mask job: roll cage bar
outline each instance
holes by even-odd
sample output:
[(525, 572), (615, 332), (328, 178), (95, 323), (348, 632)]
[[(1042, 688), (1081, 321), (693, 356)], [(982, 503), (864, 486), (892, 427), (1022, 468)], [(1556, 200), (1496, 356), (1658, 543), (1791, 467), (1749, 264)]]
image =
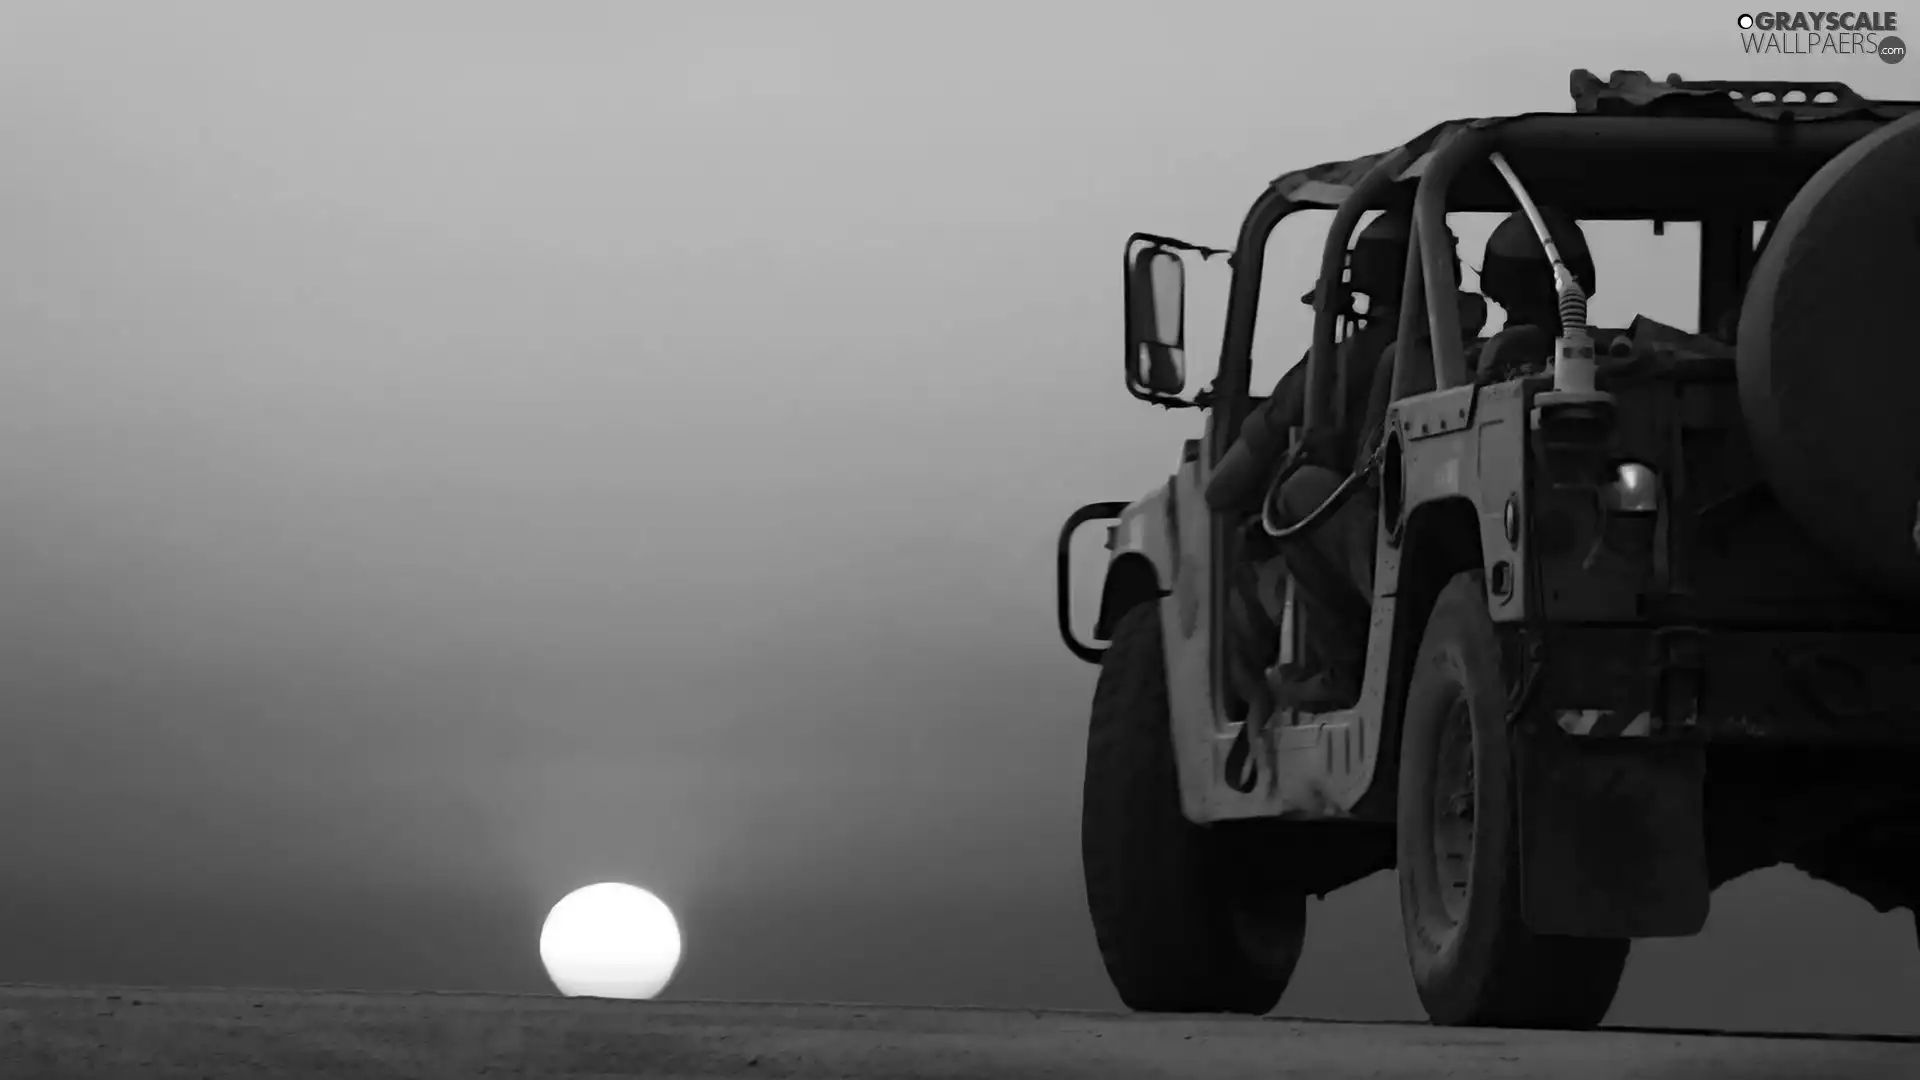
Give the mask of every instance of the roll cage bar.
[[(1775, 216), (1821, 165), (1891, 117), (1855, 112), (1845, 117), (1782, 122), (1779, 116), (1683, 116), (1542, 114), (1442, 125), (1413, 142), (1379, 156), (1337, 206), (1325, 240), (1317, 286), (1304, 421), (1308, 441), (1331, 422), (1337, 301), (1346, 252), (1363, 213), (1412, 202), (1414, 223), (1402, 296), (1425, 301), (1401, 304), (1400, 338), (1414, 340), (1424, 315), (1432, 348), (1434, 390), (1463, 386), (1468, 377), (1455, 294), (1459, 286), (1447, 245), (1421, 242), (1445, 234), (1448, 212), (1509, 212), (1517, 206), (1487, 157), (1496, 150), (1506, 156), (1536, 196), (1578, 218), (1701, 222), (1701, 327), (1736, 306), (1753, 258), (1752, 223)], [(1232, 445), (1250, 407), (1251, 346), (1258, 310), (1265, 244), (1275, 226), (1296, 211), (1328, 205), (1275, 182), (1254, 203), (1241, 225), (1216, 380), (1217, 412), (1206, 453), (1216, 465)], [(1407, 359), (1419, 351), (1400, 350), (1393, 377), (1396, 400), (1416, 384)], [(1920, 103), (1890, 103), (1883, 107), (1905, 113)]]

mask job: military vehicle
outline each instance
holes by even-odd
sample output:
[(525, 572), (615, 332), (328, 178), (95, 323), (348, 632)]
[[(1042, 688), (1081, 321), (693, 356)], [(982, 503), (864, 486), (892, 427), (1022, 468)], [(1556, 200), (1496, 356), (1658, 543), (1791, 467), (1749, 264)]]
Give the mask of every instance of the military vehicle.
[[(1189, 395), (1184, 342), (1186, 260), (1228, 253), (1142, 233), (1127, 243), (1125, 383), (1135, 398), (1204, 416), (1166, 483), (1136, 500), (1083, 506), (1059, 534), (1059, 627), (1070, 651), (1100, 668), (1089, 729), (1083, 804), (1083, 871), (1095, 936), (1113, 986), (1134, 1011), (1266, 1013), (1291, 980), (1305, 932), (1307, 898), (1394, 869), (1414, 984), (1434, 1024), (1583, 1028), (1604, 1020), (1634, 939), (1699, 933), (1718, 884), (1784, 862), (1889, 910), (1920, 905), (1920, 428), (1920, 333), (1902, 325), (1920, 303), (1920, 103), (1868, 101), (1842, 84), (1656, 81), (1639, 72), (1573, 73), (1573, 111), (1442, 122), (1392, 150), (1283, 175), (1252, 204), (1235, 244), (1218, 369), (1209, 386)], [(1256, 684), (1316, 639), (1300, 604), (1283, 602), (1268, 627), (1237, 617), (1256, 538), (1288, 551), (1361, 487), (1378, 493), (1364, 682), (1351, 706), (1311, 711), (1264, 702)], [(1319, 510), (1291, 522), (1274, 517), (1273, 491), (1340, 416), (1334, 358), (1351, 325), (1346, 252), (1364, 215), (1396, 208), (1411, 216), (1396, 340), (1425, 342), (1391, 357), (1391, 395), (1379, 441)], [(1638, 319), (1623, 331), (1586, 326), (1584, 294), (1543, 223), (1542, 206), (1578, 221), (1695, 223), (1698, 333)], [(1299, 437), (1277, 461), (1249, 451), (1241, 427), (1259, 401), (1249, 368), (1266, 241), (1278, 222), (1303, 208), (1333, 211), (1321, 254)], [(1448, 214), (1525, 212), (1555, 264), (1561, 325), (1516, 370), (1475, 369), (1496, 342), (1465, 333)], [(1110, 522), (1097, 621), (1084, 638), (1072, 620), (1070, 540), (1083, 525)]]

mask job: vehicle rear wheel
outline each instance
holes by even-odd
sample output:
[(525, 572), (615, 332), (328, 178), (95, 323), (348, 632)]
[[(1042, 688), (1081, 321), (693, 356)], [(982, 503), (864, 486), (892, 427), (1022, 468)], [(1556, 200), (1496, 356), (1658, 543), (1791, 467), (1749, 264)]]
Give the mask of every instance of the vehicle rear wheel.
[(1443, 589), (1430, 615), (1409, 685), (1402, 729), (1397, 819), (1398, 871), (1404, 932), (1417, 992), (1432, 1022), (1444, 1025), (1588, 1029), (1601, 1022), (1613, 1001), (1631, 941), (1532, 934), (1521, 921), (1518, 835), (1507, 717), (1508, 696), (1499, 661), (1499, 647), (1486, 606), (1482, 575), (1478, 571), (1459, 574)]
[(1259, 829), (1196, 826), (1182, 812), (1171, 734), (1159, 604), (1148, 601), (1119, 618), (1099, 678), (1091, 715), (1083, 796), (1082, 855), (1088, 905), (1103, 963), (1125, 1006), (1140, 1012), (1264, 1014), (1276, 1005), (1290, 979), (1304, 940), (1305, 893), (1259, 871), (1281, 852), (1258, 843)]

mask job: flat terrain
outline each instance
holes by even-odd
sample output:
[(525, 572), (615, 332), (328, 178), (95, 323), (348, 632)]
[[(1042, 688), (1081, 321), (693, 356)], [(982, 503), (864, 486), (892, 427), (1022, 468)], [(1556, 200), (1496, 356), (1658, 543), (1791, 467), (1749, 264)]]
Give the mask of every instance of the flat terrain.
[(1352, 1077), (1835, 1078), (1920, 1076), (1920, 1041), (1730, 1036), (1637, 1031), (1567, 1034), (1251, 1019), (1184, 1020), (1101, 1014), (860, 1006), (585, 1001), (547, 997), (263, 991), (0, 987), (0, 1077), (22, 1080), (38, 1077), (626, 1077), (1047, 1077), (1116, 1080), (1126, 1077)]

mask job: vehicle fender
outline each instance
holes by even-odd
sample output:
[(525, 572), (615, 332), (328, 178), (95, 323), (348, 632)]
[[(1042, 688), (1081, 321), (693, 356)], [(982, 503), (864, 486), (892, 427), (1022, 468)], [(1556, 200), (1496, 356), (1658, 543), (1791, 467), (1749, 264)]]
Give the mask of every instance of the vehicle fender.
[(1129, 505), (1110, 528), (1110, 554), (1094, 633), (1106, 639), (1119, 616), (1136, 604), (1168, 596), (1177, 563), (1177, 526), (1171, 513), (1171, 481)]

